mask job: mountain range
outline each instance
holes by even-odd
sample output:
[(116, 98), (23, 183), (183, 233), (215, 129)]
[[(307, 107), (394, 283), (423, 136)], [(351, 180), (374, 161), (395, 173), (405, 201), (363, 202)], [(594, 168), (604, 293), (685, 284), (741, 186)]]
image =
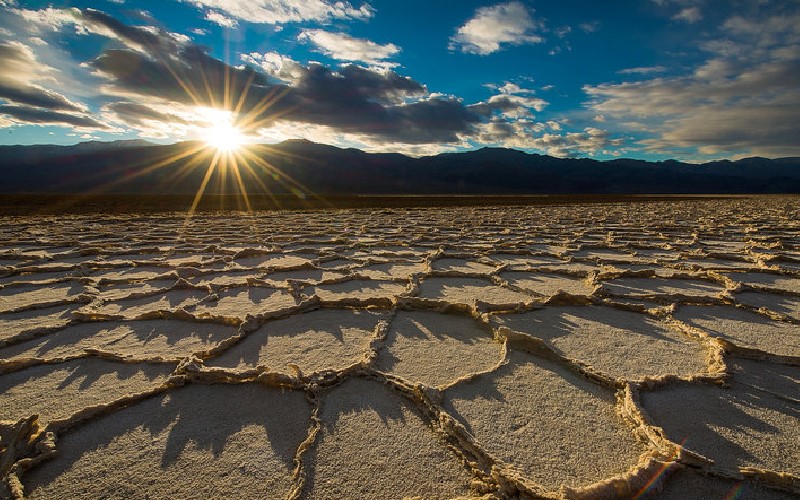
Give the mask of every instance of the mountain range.
[[(606, 161), (583, 158), (559, 158), (503, 148), (484, 148), (471, 151), (410, 158), (400, 154), (373, 154), (355, 149), (344, 149), (303, 140), (288, 140), (279, 144), (248, 146), (247, 161), (237, 161), (240, 183), (231, 161), (219, 161), (208, 178), (207, 193), (238, 193), (242, 184), (248, 193), (278, 195), (449, 195), (600, 194), (705, 194), (800, 193), (800, 158), (747, 158), (734, 161), (723, 160), (700, 164), (690, 164), (672, 160), (655, 162), (624, 158)], [(71, 194), (78, 193), (171, 195), (196, 193), (203, 183), (214, 155), (213, 151), (196, 142), (159, 145), (140, 140), (107, 142), (86, 142), (71, 146), (0, 146), (0, 194)], [(186, 154), (199, 149), (199, 154)]]

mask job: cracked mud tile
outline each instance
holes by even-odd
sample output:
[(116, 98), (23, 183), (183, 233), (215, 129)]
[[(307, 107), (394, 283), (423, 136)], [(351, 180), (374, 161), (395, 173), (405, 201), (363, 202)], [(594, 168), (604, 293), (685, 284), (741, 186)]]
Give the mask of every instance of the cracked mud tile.
[(26, 272), (16, 272), (12, 275), (7, 276), (0, 278), (0, 285), (6, 286), (15, 285), (51, 285), (57, 282), (69, 282), (71, 279), (81, 277), (84, 271), (80, 269), (76, 268), (74, 269), (44, 272), (39, 271), (30, 273)]
[(639, 380), (667, 375), (688, 376), (707, 373), (706, 352), (700, 345), (681, 334), (674, 332), (658, 321), (643, 314), (596, 306), (548, 307), (543, 309), (520, 314), (500, 314), (491, 316), (493, 322), (515, 331), (525, 333), (543, 340), (555, 350), (566, 357), (579, 360), (589, 365), (594, 369), (618, 379)]
[(754, 287), (762, 287), (772, 289), (778, 289), (800, 294), (800, 278), (768, 273), (759, 273), (746, 272), (742, 273), (725, 273), (725, 275), (733, 281)]
[(99, 255), (94, 258), (94, 262), (108, 266), (119, 266), (132, 265), (139, 262), (144, 263), (156, 262), (161, 261), (165, 254), (153, 252), (147, 253), (129, 253), (106, 255)]
[(759, 314), (734, 307), (722, 306), (687, 306), (678, 308), (673, 317), (682, 322), (699, 329), (713, 337), (721, 338), (737, 346), (752, 349), (756, 349), (778, 355), (800, 356), (800, 329), (798, 325), (776, 321)]
[(393, 320), (384, 344), (379, 350), (376, 368), (381, 371), (394, 374), (412, 382), (434, 387), (449, 384), (464, 376), (488, 370), (497, 365), (502, 359), (504, 350), (502, 344), (493, 341), (492, 335), (480, 329), (477, 323), (472, 318), (425, 311), (400, 311)]
[(256, 255), (247, 257), (237, 258), (232, 262), (243, 268), (259, 268), (263, 269), (270, 268), (283, 268), (294, 267), (310, 263), (317, 256), (309, 254), (297, 254), (269, 253), (271, 254)]
[(551, 270), (561, 272), (572, 273), (585, 276), (592, 272), (598, 272), (602, 270), (602, 265), (590, 262), (576, 261), (567, 261), (557, 264), (541, 266), (542, 269)]
[(145, 297), (127, 299), (101, 304), (91, 304), (80, 310), (89, 314), (120, 316), (126, 319), (135, 319), (144, 314), (160, 311), (174, 311), (195, 305), (207, 296), (207, 292), (195, 290), (171, 290), (163, 293)]
[(222, 272), (210, 274), (205, 274), (191, 278), (189, 281), (195, 285), (204, 286), (209, 286), (213, 288), (243, 286), (247, 286), (249, 278), (255, 277), (253, 270), (228, 270)]
[(426, 271), (426, 267), (424, 263), (420, 262), (386, 262), (388, 263), (373, 264), (354, 270), (360, 275), (368, 278), (377, 280), (396, 279), (408, 279), (414, 274), (418, 274)]
[(0, 314), (0, 344), (9, 339), (30, 333), (45, 332), (49, 330), (54, 330), (65, 326), (71, 322), (71, 313), (79, 307), (76, 304), (71, 306), (56, 306), (51, 308), (27, 310), (15, 313), (4, 313)]
[(800, 416), (800, 367), (741, 360), (735, 360), (732, 369), (733, 375), (728, 388), (703, 384), (692, 385), (682, 384), (660, 390), (642, 393), (642, 403), (656, 425), (662, 427), (671, 441), (680, 443), (686, 440), (685, 447), (715, 461), (717, 466), (725, 468), (747, 467), (764, 468), (800, 475), (800, 427), (798, 423)]
[(517, 304), (531, 302), (533, 297), (493, 284), (491, 281), (477, 278), (468, 278), (449, 277), (445, 278), (428, 278), (420, 283), (420, 298), (444, 301), (458, 304), (475, 305), (476, 301), (492, 304)]
[(566, 262), (555, 257), (545, 256), (540, 256), (516, 254), (510, 254), (498, 253), (488, 255), (490, 259), (496, 261), (500, 264), (507, 265), (512, 269), (521, 268), (526, 268), (544, 266), (550, 267), (560, 265)]
[(688, 269), (717, 270), (723, 271), (734, 270), (748, 270), (759, 267), (757, 263), (753, 261), (743, 260), (737, 260), (710, 258), (692, 258), (682, 259), (675, 263), (677, 266)]
[(157, 279), (144, 281), (135, 283), (107, 285), (98, 287), (98, 292), (95, 300), (109, 302), (124, 299), (133, 296), (139, 296), (147, 294), (164, 293), (177, 283), (175, 278), (168, 278), (164, 279)]
[(44, 307), (81, 301), (84, 290), (83, 285), (77, 282), (64, 282), (48, 285), (38, 285), (20, 284), (10, 285), (0, 288), (0, 312), (11, 312), (31, 308)]
[(644, 450), (615, 411), (615, 399), (611, 391), (594, 384), (562, 367), (522, 352), (510, 351), (508, 364), (491, 373), (451, 387), (444, 394), (444, 408), (462, 423), (488, 453), (514, 466), (530, 479), (552, 491), (558, 490), (561, 485), (573, 487), (584, 486), (627, 470), (638, 463), (639, 457)]
[(432, 499), (452, 498), (468, 494), (472, 478), (451, 451), (441, 444), (415, 408), (399, 395), (378, 381), (351, 379), (322, 395), (320, 418), (322, 422), (322, 428), (316, 444), (307, 455), (306, 466), (309, 473), (304, 498), (313, 499), (346, 498), (400, 498), (421, 497)]
[(288, 281), (296, 281), (304, 283), (313, 284), (328, 280), (341, 278), (342, 274), (337, 272), (317, 269), (300, 269), (298, 270), (274, 272), (260, 278), (264, 282), (273, 286), (285, 286)]
[(316, 293), (322, 301), (334, 301), (346, 299), (364, 300), (382, 298), (386, 298), (390, 299), (403, 294), (407, 293), (407, 284), (388, 281), (356, 280), (351, 280), (340, 283), (314, 286), (305, 290), (306, 294)]
[(550, 297), (561, 291), (574, 295), (588, 295), (592, 293), (593, 289), (583, 280), (550, 273), (540, 273), (516, 271), (500, 272), (499, 276), (510, 284), (546, 297)]
[(152, 397), (83, 425), (58, 438), (58, 456), (25, 473), (22, 479), (28, 499), (70, 498), (75, 499), (176, 498), (204, 500), (209, 498), (284, 499), (292, 486), (293, 459), (300, 443), (306, 439), (310, 425), (311, 408), (302, 392), (283, 391), (254, 384), (240, 385), (191, 385), (171, 391), (164, 396)]
[(136, 267), (127, 267), (103, 269), (93, 271), (87, 275), (101, 282), (105, 280), (110, 281), (128, 280), (132, 281), (137, 280), (144, 280), (157, 279), (175, 271), (168, 268), (152, 266), (138, 266)]
[(735, 299), (740, 303), (759, 308), (765, 308), (771, 311), (791, 317), (800, 321), (800, 297), (796, 297), (778, 294), (762, 292), (744, 292), (735, 295)]
[(572, 257), (583, 260), (594, 260), (603, 263), (628, 262), (633, 262), (639, 260), (636, 256), (629, 252), (621, 250), (594, 248), (588, 248), (571, 254)]
[(144, 392), (158, 387), (167, 380), (175, 365), (131, 364), (95, 359), (81, 359), (60, 364), (36, 366), (0, 376), (0, 420), (18, 420), (37, 413), (44, 424), (55, 419), (64, 419), (85, 408), (110, 403), (125, 396)]
[(261, 287), (233, 287), (217, 293), (214, 301), (204, 301), (193, 308), (192, 313), (201, 317), (207, 315), (211, 316), (244, 320), (247, 315), (256, 315), (279, 310), (294, 306), (298, 303), (292, 295), (283, 290)]
[(467, 273), (475, 273), (488, 274), (494, 271), (496, 267), (472, 260), (456, 258), (441, 258), (432, 262), (431, 267), (432, 271), (453, 271)]
[(601, 287), (610, 294), (630, 297), (653, 296), (676, 296), (713, 298), (725, 289), (716, 284), (695, 280), (672, 279), (666, 278), (620, 278), (607, 281)]
[(642, 496), (643, 499), (662, 500), (697, 500), (720, 499), (751, 500), (787, 500), (796, 499), (797, 495), (769, 489), (750, 481), (740, 481), (708, 476), (686, 469), (681, 469), (670, 475), (662, 492)]
[(176, 359), (185, 357), (197, 352), (206, 350), (237, 334), (236, 328), (221, 325), (174, 320), (146, 320), (122, 322), (93, 322), (73, 325), (57, 332), (0, 350), (0, 357), (8, 360), (28, 358), (49, 359), (82, 356), (86, 349), (94, 349), (133, 359)]
[(297, 365), (304, 374), (333, 370), (341, 370), (362, 360), (369, 350), (369, 343), (379, 321), (388, 317), (385, 313), (344, 309), (322, 309), (295, 315), (285, 319), (270, 321), (216, 358), (207, 362), (207, 366), (215, 366), (242, 369), (265, 365), (274, 370), (291, 373), (290, 365)]

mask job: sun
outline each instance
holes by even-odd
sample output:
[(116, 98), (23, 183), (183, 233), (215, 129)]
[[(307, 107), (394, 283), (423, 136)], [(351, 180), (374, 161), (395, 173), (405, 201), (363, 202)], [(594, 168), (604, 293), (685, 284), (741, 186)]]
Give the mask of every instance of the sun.
[(206, 130), (204, 134), (204, 140), (210, 146), (221, 152), (233, 152), (239, 149), (245, 144), (246, 140), (245, 136), (240, 129), (233, 124), (231, 120), (227, 120), (217, 122)]

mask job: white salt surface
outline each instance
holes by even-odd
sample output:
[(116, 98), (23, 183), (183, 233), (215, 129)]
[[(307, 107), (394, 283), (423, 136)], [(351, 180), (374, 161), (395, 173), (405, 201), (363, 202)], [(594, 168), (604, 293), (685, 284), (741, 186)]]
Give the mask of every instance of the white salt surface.
[(577, 359), (598, 371), (619, 379), (638, 380), (668, 375), (689, 376), (706, 372), (705, 351), (701, 345), (686, 336), (671, 330), (658, 321), (641, 314), (604, 307), (587, 306), (583, 307), (551, 307), (522, 314), (506, 314), (493, 316), (497, 324), (544, 340), (558, 352), (570, 358)]
[[(719, 497), (731, 483), (714, 474), (754, 466), (737, 486), (743, 496), (772, 499), (779, 479), (794, 497), (800, 495), (798, 413), (797, 281), (800, 277), (800, 206), (795, 198), (773, 197), (493, 207), (270, 212), (226, 214), (150, 214), (0, 217), (0, 430), (4, 467), (0, 490), (20, 479), (26, 498), (490, 498), (519, 498), (528, 490), (554, 498), (629, 498), (661, 469), (643, 457), (672, 460), (678, 443), (716, 460), (716, 465), (695, 463), (698, 475), (669, 475), (663, 498)], [(727, 385), (714, 383), (722, 366), (727, 366)], [(644, 408), (667, 441), (637, 412)], [(640, 396), (625, 399), (622, 389), (630, 384)], [(39, 429), (28, 426), (34, 413), (40, 415)]]

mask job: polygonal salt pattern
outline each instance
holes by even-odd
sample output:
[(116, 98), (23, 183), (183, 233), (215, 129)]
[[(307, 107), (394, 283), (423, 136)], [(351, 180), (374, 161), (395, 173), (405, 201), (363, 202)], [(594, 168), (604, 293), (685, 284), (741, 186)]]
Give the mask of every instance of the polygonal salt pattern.
[(5, 453), (0, 497), (20, 485), (27, 498), (455, 498), (459, 497), (690, 498), (738, 494), (745, 498), (785, 498), (800, 495), (798, 416), (800, 211), (794, 198), (773, 197), (585, 204), (241, 213), (0, 217), (0, 439)]

